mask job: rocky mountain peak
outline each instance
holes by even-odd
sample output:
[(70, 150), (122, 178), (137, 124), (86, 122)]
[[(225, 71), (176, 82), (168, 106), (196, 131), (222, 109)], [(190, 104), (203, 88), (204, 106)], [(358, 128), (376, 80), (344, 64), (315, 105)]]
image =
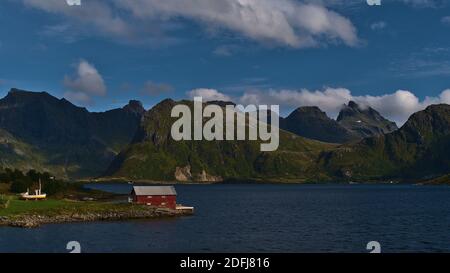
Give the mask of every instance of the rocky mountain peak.
[(354, 132), (363, 138), (368, 137), (389, 133), (398, 129), (397, 125), (393, 122), (386, 119), (378, 112), (374, 109), (368, 106), (361, 106), (353, 101), (349, 101), (348, 105), (344, 105), (338, 116), (337, 121), (343, 127)]
[(341, 126), (334, 120), (328, 117), (326, 113), (316, 106), (307, 106), (305, 107), (299, 107), (284, 119), (280, 121), (280, 128), (298, 135), (309, 138), (326, 142), (341, 143), (355, 139), (355, 136), (349, 131)]
[(312, 117), (328, 118), (328, 117), (325, 112), (324, 112), (319, 108), (316, 106), (303, 106), (305, 107), (300, 107), (291, 113), (291, 115), (301, 115), (305, 116), (306, 115)]
[(145, 112), (145, 110), (143, 106), (142, 102), (141, 102), (137, 100), (130, 100), (128, 104), (123, 107), (123, 109), (139, 115), (143, 115)]
[(353, 109), (360, 109), (360, 106), (354, 101), (349, 101), (348, 105), (346, 106)]

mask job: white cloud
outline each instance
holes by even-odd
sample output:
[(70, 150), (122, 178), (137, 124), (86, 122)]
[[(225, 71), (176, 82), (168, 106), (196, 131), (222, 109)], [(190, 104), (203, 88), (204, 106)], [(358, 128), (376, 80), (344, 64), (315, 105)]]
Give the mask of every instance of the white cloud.
[(440, 3), (443, 1), (437, 0), (399, 0), (402, 2), (406, 4), (409, 4), (416, 7), (435, 7), (438, 5), (438, 1)]
[(71, 77), (66, 75), (64, 79), (64, 86), (72, 91), (76, 91), (83, 92), (90, 95), (102, 96), (106, 94), (106, 87), (103, 79), (96, 68), (91, 64), (84, 60), (81, 60), (77, 66), (77, 71), (75, 77)]
[[(383, 6), (389, 4), (398, 2), (417, 8), (433, 8), (445, 6), (449, 2), (446, 0), (381, 0)], [(304, 0), (311, 3), (322, 4), (327, 6), (336, 7), (342, 6), (346, 8), (363, 8), (368, 6), (365, 0)]]
[(217, 101), (215, 100), (222, 101), (230, 101), (231, 97), (221, 93), (218, 91), (214, 89), (209, 89), (202, 88), (198, 89), (195, 89), (188, 92), (187, 91), (187, 95), (191, 98), (198, 97), (202, 97), (203, 101)]
[(123, 7), (132, 11), (135, 16), (142, 18), (157, 18), (165, 20), (173, 18), (182, 17), (196, 21), (208, 27), (218, 27), (228, 29), (239, 33), (257, 41), (268, 41), (296, 48), (314, 46), (321, 42), (321, 37), (341, 41), (348, 45), (355, 46), (358, 42), (356, 30), (352, 23), (344, 17), (319, 5), (306, 4), (291, 0), (186, 0), (182, 1), (174, 0), (138, 0), (136, 1), (115, 1)]
[[(245, 92), (242, 96), (234, 98), (235, 101), (245, 105), (252, 104), (266, 104), (270, 105), (277, 104), (286, 109), (293, 109), (303, 106), (318, 106), (330, 116), (334, 118), (337, 116), (343, 105), (352, 100), (363, 106), (369, 106), (375, 109), (387, 118), (396, 122), (400, 125), (404, 124), (411, 114), (424, 109), (431, 104), (445, 103), (450, 105), (450, 89), (443, 91), (439, 96), (433, 97), (427, 97), (422, 101), (410, 91), (400, 90), (393, 93), (379, 96), (356, 96), (352, 94), (350, 90), (343, 88), (326, 88), (322, 90), (311, 91), (306, 89), (298, 90), (279, 90), (257, 91)], [(207, 89), (210, 93), (214, 93), (216, 97), (227, 96), (216, 90)]]
[(65, 97), (70, 100), (71, 99), (77, 102), (84, 104), (90, 100), (92, 96), (102, 96), (106, 95), (106, 87), (103, 78), (95, 67), (91, 64), (84, 60), (80, 60), (76, 67), (76, 74), (72, 77), (65, 75), (63, 83), (67, 91)]
[(377, 110), (384, 116), (395, 121), (399, 124), (403, 124), (409, 117), (413, 113), (423, 109), (430, 104), (426, 100), (421, 102), (418, 97), (409, 91), (400, 90), (393, 93), (380, 96), (360, 96), (354, 97), (355, 101), (361, 104), (369, 106)]
[(214, 49), (213, 54), (218, 56), (227, 57), (232, 56), (235, 52), (239, 50), (239, 47), (235, 45), (221, 45)]
[(387, 23), (383, 21), (377, 21), (379, 22), (375, 22), (371, 24), (370, 28), (373, 30), (381, 30), (387, 27)]
[[(136, 35), (145, 40), (159, 32), (164, 32), (164, 23), (182, 18), (197, 22), (206, 29), (225, 29), (239, 34), (256, 41), (297, 48), (317, 46), (325, 43), (338, 41), (350, 46), (356, 46), (359, 42), (356, 29), (349, 19), (319, 4), (312, 4), (307, 1), (285, 0), (182, 0), (136, 0), (132, 1), (114, 0), (109, 2), (97, 0), (85, 1), (81, 7), (70, 7), (62, 0), (21, 0), (28, 6), (40, 9), (50, 13), (61, 14), (70, 19), (75, 20), (87, 29), (96, 29), (106, 34), (127, 39), (136, 39)], [(150, 31), (150, 26), (159, 26), (158, 31)]]
[(441, 93), (439, 99), (440, 97), (440, 103), (450, 104), (450, 89), (446, 89), (448, 90), (445, 90)]
[(239, 98), (239, 102), (246, 104), (278, 104), (282, 107), (291, 108), (296, 108), (302, 106), (317, 106), (332, 116), (335, 117), (342, 107), (342, 105), (353, 99), (351, 92), (347, 89), (341, 88), (328, 88), (324, 90), (310, 91), (306, 89), (298, 90), (276, 90), (272, 89), (267, 91), (256, 91), (246, 92)]
[(88, 24), (90, 29), (94, 28), (95, 29), (110, 35), (119, 36), (125, 36), (129, 33), (131, 33), (131, 26), (122, 18), (116, 15), (112, 7), (104, 1), (100, 1), (96, 0), (92, 1), (83, 1), (81, 7), (68, 6), (65, 0), (22, 0), (25, 5), (31, 7), (40, 9), (49, 13), (57, 14), (61, 14), (70, 19), (72, 19), (83, 25)]
[(445, 25), (450, 26), (450, 16), (446, 16), (441, 18), (441, 22)]

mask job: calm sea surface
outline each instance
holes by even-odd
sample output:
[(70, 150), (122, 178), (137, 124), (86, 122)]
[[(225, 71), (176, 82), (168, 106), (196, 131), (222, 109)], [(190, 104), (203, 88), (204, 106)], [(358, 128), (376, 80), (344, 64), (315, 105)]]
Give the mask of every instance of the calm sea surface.
[[(356, 185), (180, 185), (175, 187), (178, 193), (178, 203), (195, 206), (196, 212), (194, 216), (173, 219), (143, 220), (137, 221), (58, 224), (48, 225), (35, 229), (25, 229), (4, 227), (0, 228), (0, 252), (68, 252), (65, 245), (70, 241), (77, 241), (81, 244), (82, 252), (368, 252), (365, 247), (369, 241), (379, 241), (383, 252), (450, 252), (450, 187), (444, 186)], [(130, 185), (95, 185), (96, 188), (121, 193), (130, 191)]]

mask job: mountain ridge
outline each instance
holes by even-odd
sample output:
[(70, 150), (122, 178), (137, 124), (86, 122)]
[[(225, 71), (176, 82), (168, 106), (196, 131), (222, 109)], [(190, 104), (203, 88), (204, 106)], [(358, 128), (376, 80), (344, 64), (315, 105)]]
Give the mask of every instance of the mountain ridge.
[(380, 135), (392, 132), (398, 129), (398, 128), (395, 122), (390, 121), (385, 118), (378, 112), (374, 109), (368, 106), (362, 106), (351, 100), (347, 105), (344, 105), (339, 114), (336, 120), (340, 125), (357, 135), (361, 138), (370, 137)]
[(344, 104), (336, 120), (328, 117), (326, 113), (316, 106), (306, 106), (297, 108), (289, 115), (280, 121), (280, 128), (291, 132), (301, 136), (316, 140), (334, 143), (345, 143), (358, 141), (366, 137), (380, 135), (394, 131), (398, 129), (395, 123), (390, 121), (383, 117), (374, 109), (370, 107), (363, 108), (354, 101), (350, 101), (347, 106)]
[[(246, 156), (230, 163), (218, 161), (215, 155), (220, 154), (225, 150), (222, 143), (197, 141), (185, 142), (179, 146), (168, 138), (170, 121), (166, 117), (170, 114), (159, 111), (171, 108), (163, 104), (154, 107), (147, 114), (148, 118), (155, 119), (150, 125), (145, 122), (143, 124), (147, 133), (126, 151), (119, 155), (121, 161), (107, 174), (112, 177), (126, 177), (132, 179), (166, 180), (173, 181), (177, 180), (177, 173), (182, 176), (197, 174), (211, 175), (212, 179), (206, 181), (214, 182), (218, 174), (222, 178), (218, 181), (230, 179), (270, 180), (308, 182), (382, 181), (388, 179), (415, 181), (429, 177), (440, 176), (450, 173), (450, 105), (434, 105), (416, 113), (398, 130), (384, 134), (364, 138), (359, 141), (338, 145), (333, 145), (315, 141), (300, 137), (293, 141), (294, 134), (280, 130), (280, 150), (274, 153), (261, 153), (251, 148), (251, 144), (244, 142), (238, 150), (238, 155), (245, 155), (249, 151)], [(163, 166), (171, 166), (162, 177), (152, 172), (143, 171), (152, 166), (150, 162), (163, 162)], [(245, 171), (220, 170), (201, 160), (209, 157), (216, 166), (244, 166)], [(188, 163), (194, 157), (198, 162), (197, 171)], [(180, 151), (186, 151), (182, 156), (183, 160), (176, 159), (172, 156)], [(171, 100), (165, 102), (173, 107), (177, 102)], [(166, 147), (167, 141), (175, 146)], [(152, 160), (148, 161), (149, 154), (151, 154)], [(314, 107), (313, 111), (321, 111)], [(296, 141), (302, 142), (297, 146)], [(244, 165), (250, 161), (251, 165)]]
[[(76, 106), (65, 99), (59, 99), (46, 92), (32, 92), (13, 88), (4, 98), (0, 99), (0, 128), (14, 137), (17, 143), (30, 146), (34, 148), (40, 159), (33, 164), (37, 170), (50, 171), (64, 178), (72, 178), (95, 175), (108, 166), (110, 162), (120, 150), (130, 142), (139, 123), (141, 117), (139, 105), (134, 102), (130, 105), (123, 108), (110, 110), (105, 112), (89, 112), (86, 108)], [(9, 161), (23, 162), (17, 166), (33, 166), (32, 161), (26, 157), (21, 159), (21, 155), (17, 154), (14, 160), (14, 153), (8, 153)]]
[(287, 117), (281, 120), (280, 124), (280, 128), (304, 137), (321, 141), (333, 143), (343, 143), (357, 139), (357, 136), (350, 131), (343, 127), (336, 121), (330, 118), (319, 108), (315, 106), (307, 106), (305, 107), (300, 107), (295, 110)]
[(308, 139), (280, 130), (280, 148), (275, 152), (260, 152), (260, 141), (175, 141), (170, 137), (171, 126), (176, 119), (170, 117), (171, 108), (180, 103), (188, 106), (192, 109), (193, 101), (182, 101), (178, 102), (168, 99), (157, 104), (144, 115), (141, 127), (133, 141), (113, 162), (105, 175), (109, 177), (124, 177), (135, 180), (218, 182), (231, 179), (241, 179), (292, 178), (298, 181), (304, 181), (314, 178), (318, 180), (322, 179), (316, 169), (314, 162), (319, 153), (333, 146), (332, 145)]
[[(373, 109), (361, 107), (351, 101), (335, 121), (317, 107), (301, 107), (291, 113), (292, 121), (304, 119), (309, 123), (325, 124), (327, 130), (335, 126), (346, 133), (351, 130), (338, 126), (339, 122), (350, 121), (350, 126), (355, 126), (352, 122), (369, 117), (368, 124), (374, 120), (380, 122), (373, 136), (367, 136), (338, 145), (306, 138), (283, 128), (286, 118), (280, 120), (280, 148), (274, 152), (260, 152), (260, 141), (174, 141), (170, 136), (170, 129), (175, 119), (170, 117), (170, 111), (175, 104), (183, 103), (192, 108), (192, 101), (165, 99), (146, 112), (139, 101), (132, 100), (123, 107), (102, 112), (89, 112), (85, 107), (79, 107), (64, 99), (58, 99), (46, 92), (34, 92), (12, 89), (0, 102), (0, 166), (4, 168), (34, 169), (51, 172), (60, 177), (72, 179), (103, 176), (107, 178), (122, 177), (127, 179), (165, 181), (206, 181), (213, 182), (239, 180), (304, 182), (405, 180), (412, 181), (442, 177), (439, 182), (450, 175), (450, 106), (446, 104), (433, 105), (412, 115), (400, 129), (385, 133), (382, 129), (393, 130), (392, 124)], [(232, 102), (207, 102), (224, 107)], [(362, 129), (357, 125), (352, 132)]]
[(325, 167), (330, 175), (346, 179), (367, 180), (400, 179), (405, 180), (425, 179), (450, 173), (450, 105), (444, 104), (430, 105), (424, 110), (414, 113), (399, 130), (379, 136), (364, 139), (356, 144), (343, 145), (334, 151), (323, 154), (322, 159)]

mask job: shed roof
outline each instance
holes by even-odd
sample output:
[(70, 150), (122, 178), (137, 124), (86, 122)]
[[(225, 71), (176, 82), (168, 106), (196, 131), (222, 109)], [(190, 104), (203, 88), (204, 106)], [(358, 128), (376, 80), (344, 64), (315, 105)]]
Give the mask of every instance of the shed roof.
[(172, 186), (133, 186), (133, 190), (134, 192), (137, 196), (148, 195), (177, 195), (177, 194), (174, 187)]

